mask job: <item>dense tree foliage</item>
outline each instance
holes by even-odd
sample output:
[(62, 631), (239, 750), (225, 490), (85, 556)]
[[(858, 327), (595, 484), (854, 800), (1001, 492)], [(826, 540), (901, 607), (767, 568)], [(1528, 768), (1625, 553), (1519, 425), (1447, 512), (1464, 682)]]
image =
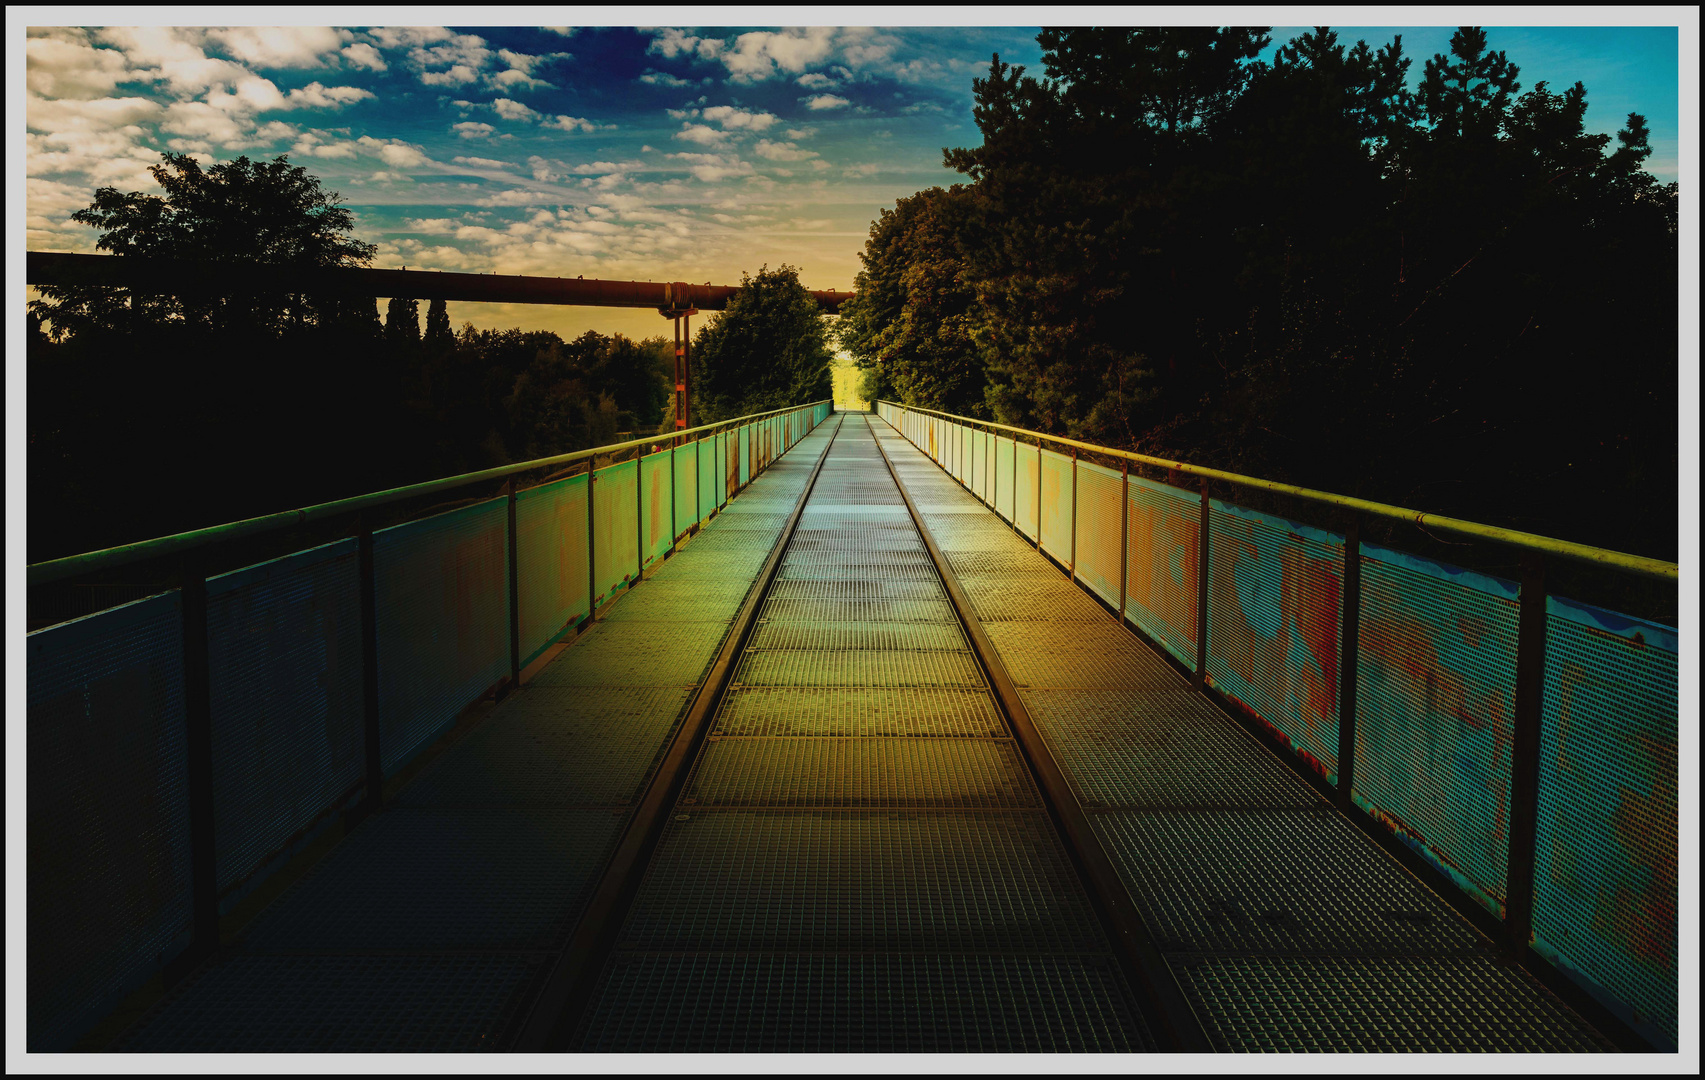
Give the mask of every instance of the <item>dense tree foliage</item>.
[(725, 311), (702, 327), (692, 342), (693, 384), (692, 416), (695, 424), (829, 398), (832, 393), (832, 360), (827, 319), (812, 296), (799, 282), (797, 268), (785, 264), (771, 271), (766, 265), (755, 275), (743, 273), (740, 291), (731, 298)]
[[(34, 561), (612, 441), (618, 431), (654, 432), (664, 423), (672, 385), (672, 348), (659, 337), (640, 342), (589, 332), (571, 343), (547, 332), (451, 329), (444, 301), (429, 303), (423, 337), (417, 300), (392, 298), (382, 324), (376, 301), (300, 295), (192, 299), (112, 288), (45, 288), (29, 306), (29, 558)], [(97, 246), (117, 254), (326, 267), (366, 264), (374, 249), (348, 237), (354, 219), (314, 178), (285, 160), (257, 164), (243, 158), (203, 170), (192, 158), (169, 154), (155, 172), (164, 196), (101, 189), (78, 219), (103, 230)]]
[(995, 60), (974, 86), (981, 145), (944, 152), (970, 183), (911, 195), (874, 223), (841, 341), (891, 397), (1280, 479), (1672, 558), (1676, 549), (1677, 359), (1676, 185), (1660, 186), (1642, 167), (1651, 150), (1643, 117), (1631, 113), (1617, 139), (1585, 133), (1586, 88), (1522, 87), (1517, 66), (1477, 28), (1461, 28), (1411, 91), (1402, 41), (1347, 46), (1323, 26), (1280, 46), (1270, 63), (1256, 60), (1270, 42), (1264, 29), (1083, 29), (1043, 31), (1043, 78)]

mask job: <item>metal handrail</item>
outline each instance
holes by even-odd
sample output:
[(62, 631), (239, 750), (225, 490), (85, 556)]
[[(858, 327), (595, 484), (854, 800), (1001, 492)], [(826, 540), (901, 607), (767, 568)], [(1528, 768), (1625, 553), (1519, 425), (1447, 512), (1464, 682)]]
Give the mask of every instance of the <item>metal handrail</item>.
[(410, 485), (233, 522), (33, 564), (28, 567), (27, 586), (35, 586), (140, 560), (176, 554), (210, 542), (232, 540), (396, 502), (401, 500), (489, 480), (499, 479), (539, 468), (570, 463), (733, 426), (825, 403), (821, 401), (789, 406), (648, 437)]
[(1085, 442), (957, 414), (884, 400), (880, 404), (979, 426), (1011, 432), (1081, 450), (1208, 479), (1219, 480), (1398, 521), (1410, 522), (1425, 529), (1433, 529), (1503, 543), (1517, 548), (1553, 555), (1666, 581), (1678, 582), (1678, 564), (1533, 534), (1297, 486)]

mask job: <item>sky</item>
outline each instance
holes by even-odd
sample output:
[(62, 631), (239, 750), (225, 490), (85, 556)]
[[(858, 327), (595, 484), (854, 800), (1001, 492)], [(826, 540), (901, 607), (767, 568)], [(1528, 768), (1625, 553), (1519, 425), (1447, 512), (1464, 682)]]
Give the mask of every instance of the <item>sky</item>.
[[(868, 227), (881, 209), (920, 189), (963, 179), (942, 165), (942, 148), (980, 142), (971, 114), (973, 78), (986, 72), (991, 53), (1041, 73), (1035, 26), (663, 27), (410, 26), (62, 27), (86, 18), (74, 8), (27, 18), (25, 85), (26, 242), (30, 250), (94, 251), (95, 232), (68, 219), (100, 186), (157, 191), (147, 169), (164, 149), (188, 153), (205, 162), (286, 154), (340, 194), (355, 214), (357, 236), (378, 245), (378, 267), (732, 284), (763, 265), (793, 264), (808, 288), (852, 289)], [(1490, 41), (1520, 67), (1523, 91), (1545, 78), (1557, 90), (1579, 78), (1587, 84), (1590, 129), (1614, 133), (1630, 110), (1644, 113), (1655, 135), (1651, 171), (1665, 182), (1678, 176), (1678, 33), (1675, 26), (1493, 28)], [(668, 332), (669, 324), (649, 311), (451, 303), (452, 321), (573, 333), (589, 328), (638, 336)], [(1340, 27), (1340, 40), (1382, 45), (1401, 32), (1417, 83), (1427, 57), (1447, 49), (1451, 27)], [(219, 9), (257, 22), (298, 18), (289, 9)], [(112, 15), (134, 22), (162, 18), (158, 11), (116, 9)], [(1278, 26), (1269, 53), (1306, 27)], [(921, 9), (887, 9), (894, 23), (917, 20)]]

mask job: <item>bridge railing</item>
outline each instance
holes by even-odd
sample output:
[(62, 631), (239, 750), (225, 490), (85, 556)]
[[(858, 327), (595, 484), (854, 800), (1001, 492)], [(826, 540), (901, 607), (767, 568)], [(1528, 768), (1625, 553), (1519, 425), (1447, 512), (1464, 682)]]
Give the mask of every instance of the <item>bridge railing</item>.
[[(1546, 564), (1563, 558), (1669, 584), (1677, 580), (1676, 564), (1312, 490), (935, 411), (881, 401), (878, 414), (1137, 630), (1312, 771), (1345, 809), (1387, 829), (1493, 917), (1517, 953), (1531, 948), (1658, 1048), (1675, 1048), (1677, 1037), (1677, 812), (1678, 633), (1675, 628), (1547, 593)], [(1361, 539), (1364, 519), (1401, 521), (1513, 547), (1521, 554), (1520, 582), (1467, 569)], [(1210, 483), (1283, 495), (1348, 516), (1348, 526), (1335, 532), (1212, 497)], [(1136, 475), (1132, 467), (1166, 470), (1169, 483)]]
[[(513, 686), (526, 666), (626, 588), (832, 411), (827, 401), (445, 479), (33, 565), (27, 579), (35, 587), (139, 560), (179, 557), (182, 586), (33, 632), (27, 638), (28, 1045), (31, 1050), (67, 1049), (122, 999), (168, 965), (190, 963), (217, 947), (219, 919), (341, 815), (376, 808), (384, 783), (447, 731), (470, 704)], [(504, 480), (502, 495), (355, 536), (209, 577), (211, 547), (308, 522), (349, 520), (356, 512)], [(520, 488), (524, 474), (578, 464), (579, 474)], [(624, 452), (632, 459), (596, 468), (598, 458)]]

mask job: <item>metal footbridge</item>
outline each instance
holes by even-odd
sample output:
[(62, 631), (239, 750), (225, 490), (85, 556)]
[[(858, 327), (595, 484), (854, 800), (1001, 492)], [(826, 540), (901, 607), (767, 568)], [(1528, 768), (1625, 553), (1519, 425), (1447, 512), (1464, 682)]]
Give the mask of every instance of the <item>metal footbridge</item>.
[[(1507, 582), (1252, 510), (1140, 474), (1139, 461), (922, 409), (839, 414), (822, 402), (567, 461), (574, 474), (523, 487), (513, 469), (498, 496), (375, 529), (380, 496), (298, 513), (302, 522), (365, 513), (347, 537), (222, 574), (190, 555), (178, 588), (36, 631), (29, 638), (29, 1049), (150, 1052), (859, 1052), (1674, 1051), (1677, 1044), (1675, 631)], [(36, 581), (99, 569), (99, 556), (31, 568)], [(175, 559), (207, 536), (140, 552)], [(1673, 564), (1619, 568), (1673, 579)]]

